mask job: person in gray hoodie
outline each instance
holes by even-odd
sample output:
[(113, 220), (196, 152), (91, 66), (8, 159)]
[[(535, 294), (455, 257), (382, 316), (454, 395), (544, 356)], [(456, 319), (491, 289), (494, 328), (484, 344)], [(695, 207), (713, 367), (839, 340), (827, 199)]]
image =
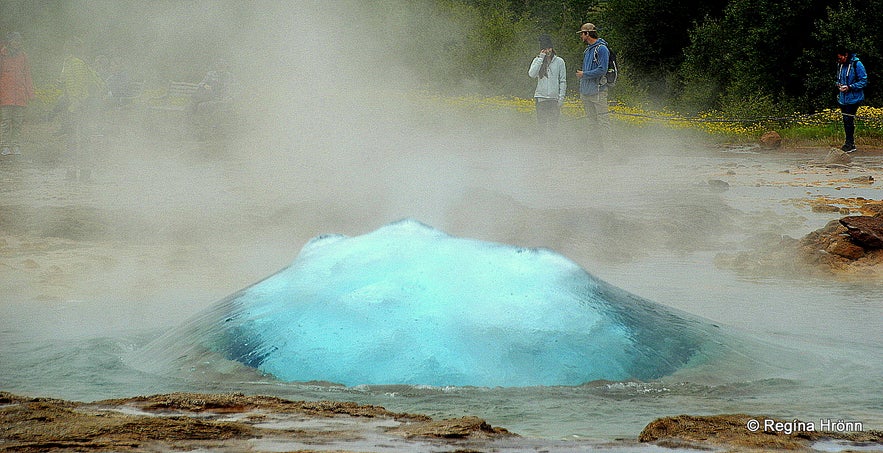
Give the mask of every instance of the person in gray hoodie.
[(608, 106), (607, 75), (609, 59), (609, 50), (605, 41), (599, 37), (596, 27), (591, 23), (584, 23), (579, 30), (580, 38), (587, 46), (585, 50), (581, 69), (577, 70), (576, 74), (580, 82), (580, 97), (583, 104), (590, 129), (589, 140), (595, 139), (600, 151), (604, 151), (611, 143), (612, 138)]
[(566, 91), (566, 66), (564, 60), (556, 55), (550, 35), (544, 34), (539, 37), (540, 53), (533, 60), (528, 71), (529, 76), (538, 80), (534, 95), (537, 118), (541, 132), (556, 130), (560, 116), (561, 108), (563, 104)]

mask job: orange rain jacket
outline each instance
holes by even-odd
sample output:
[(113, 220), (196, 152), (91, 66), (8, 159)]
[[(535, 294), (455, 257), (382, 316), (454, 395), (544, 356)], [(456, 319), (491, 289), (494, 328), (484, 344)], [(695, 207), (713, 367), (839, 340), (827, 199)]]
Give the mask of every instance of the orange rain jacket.
[(27, 106), (29, 100), (33, 99), (35, 95), (33, 82), (31, 76), (30, 68), (27, 56), (22, 50), (13, 55), (9, 48), (4, 46), (0, 51), (0, 105), (4, 105)]

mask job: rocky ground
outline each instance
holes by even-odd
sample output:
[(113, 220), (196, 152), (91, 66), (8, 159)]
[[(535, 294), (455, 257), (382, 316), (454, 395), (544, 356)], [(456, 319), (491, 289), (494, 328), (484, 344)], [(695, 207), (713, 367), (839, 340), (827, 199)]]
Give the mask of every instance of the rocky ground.
[[(433, 451), (486, 452), (531, 451), (564, 452), (589, 446), (563, 442), (547, 442), (540, 446), (500, 427), (493, 427), (476, 417), (436, 420), (420, 415), (390, 412), (381, 407), (329, 401), (307, 402), (238, 394), (167, 394), (83, 403), (52, 399), (26, 397), (0, 392), (0, 451), (33, 452), (58, 451), (256, 451), (333, 451), (342, 452)], [(883, 449), (883, 432), (833, 432), (797, 431), (787, 434), (780, 432), (751, 432), (745, 427), (749, 420), (764, 418), (745, 415), (695, 416), (682, 415), (652, 421), (640, 435), (637, 442), (681, 450), (766, 451), (811, 451), (823, 441), (847, 450), (851, 446), (868, 451), (876, 445)], [(606, 448), (627, 450), (638, 445), (624, 441)]]
[[(772, 235), (760, 238), (750, 250), (731, 254), (725, 253), (718, 255), (716, 262), (718, 266), (742, 272), (769, 275), (808, 275), (824, 278), (856, 278), (876, 280), (883, 280), (883, 201), (860, 198), (839, 198), (817, 197), (805, 201), (813, 211), (839, 214), (839, 218), (832, 220), (824, 227), (799, 238)], [(860, 183), (874, 183), (873, 176), (865, 176)]]

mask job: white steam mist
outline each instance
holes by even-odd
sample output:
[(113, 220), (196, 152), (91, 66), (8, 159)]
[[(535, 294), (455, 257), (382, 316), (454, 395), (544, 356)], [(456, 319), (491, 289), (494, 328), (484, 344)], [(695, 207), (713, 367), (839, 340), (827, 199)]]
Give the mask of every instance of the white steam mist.
[[(143, 17), (130, 18), (118, 3), (84, 2), (95, 13), (104, 4), (109, 16), (79, 17), (98, 24), (124, 23), (130, 36), (143, 37), (143, 48), (121, 41), (115, 51), (129, 49), (135, 70), (154, 85), (189, 74), (196, 82), (214, 58), (226, 59), (242, 85), (236, 126), (224, 140), (201, 142), (179, 139), (180, 120), (154, 115), (143, 121), (120, 118), (97, 162), (95, 183), (61, 201), (89, 212), (89, 221), (79, 224), (78, 239), (109, 241), (114, 250), (104, 266), (88, 266), (62, 289), (35, 288), (33, 292), (69, 304), (59, 317), (74, 312), (98, 318), (74, 324), (72, 328), (169, 326), (228, 294), (277, 271), (290, 262), (308, 239), (323, 233), (361, 234), (408, 216), (454, 235), (534, 247), (550, 247), (585, 265), (598, 260), (623, 260), (649, 246), (681, 247), (696, 241), (675, 222), (651, 229), (641, 222), (666, 214), (673, 199), (684, 210), (702, 203), (710, 220), (709, 238), (726, 230), (717, 219), (727, 213), (721, 201), (683, 191), (682, 169), (668, 168), (667, 159), (653, 158), (651, 167), (629, 163), (629, 156), (663, 155), (685, 147), (681, 137), (622, 135), (620, 154), (599, 158), (580, 121), (564, 117), (558, 134), (538, 135), (531, 115), (490, 111), (473, 112), (419, 95), (418, 89), (435, 74), (418, 72), (404, 64), (413, 50), (406, 39), (422, 30), (397, 29), (387, 20), (384, 29), (371, 28), (379, 22), (366, 14), (402, 6), (395, 2), (251, 2), (245, 18), (239, 2), (152, 2)], [(460, 23), (437, 24), (433, 32), (459, 33)], [(45, 173), (26, 180), (34, 186), (46, 186)], [(525, 77), (531, 55), (525, 55), (524, 72), (499, 77)], [(638, 228), (641, 242), (623, 234)], [(631, 207), (631, 215), (619, 212), (623, 205)], [(412, 5), (405, 10), (422, 13)]]

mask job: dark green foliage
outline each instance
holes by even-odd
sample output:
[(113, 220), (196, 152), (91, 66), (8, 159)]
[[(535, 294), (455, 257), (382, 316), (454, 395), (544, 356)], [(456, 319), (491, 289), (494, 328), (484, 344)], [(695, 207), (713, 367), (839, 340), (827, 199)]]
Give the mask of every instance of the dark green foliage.
[(726, 0), (609, 0), (606, 5), (603, 23), (599, 24), (611, 39), (616, 42), (623, 55), (627, 56), (632, 70), (640, 73), (675, 72), (683, 60), (683, 51), (690, 43), (690, 30), (694, 28), (697, 22), (707, 18), (719, 17), (726, 4)]
[[(490, 68), (505, 68), (507, 58), (518, 60), (509, 67), (518, 76), (534, 53), (535, 33), (546, 32), (553, 35), (558, 53), (567, 61), (569, 73), (580, 65), (583, 46), (572, 33), (583, 22), (590, 21), (598, 25), (602, 36), (619, 52), (619, 64), (627, 78), (618, 86), (618, 96), (622, 96), (624, 89), (639, 92), (647, 99), (686, 111), (722, 110), (732, 115), (766, 116), (801, 111), (813, 111), (835, 106), (836, 94), (833, 90), (834, 48), (841, 44), (847, 45), (860, 55), (869, 72), (870, 84), (866, 92), (868, 105), (881, 105), (883, 91), (876, 86), (883, 75), (883, 22), (875, 19), (874, 11), (883, 11), (883, 0), (609, 0), (605, 1), (493, 0), (438, 0), (434, 2), (452, 10), (470, 8), (477, 19), (472, 37), (488, 41), (480, 43), (469, 41), (462, 43), (474, 59), (460, 70), (465, 74), (476, 74), (475, 80), (490, 82), (505, 94), (521, 96), (530, 85), (529, 79), (515, 91), (504, 93), (514, 83), (501, 82)], [(570, 87), (575, 89), (577, 81), (571, 80)]]
[[(407, 73), (416, 85), (452, 92), (531, 97), (536, 82), (527, 76), (527, 69), (538, 48), (538, 34), (551, 34), (558, 54), (566, 60), (571, 93), (577, 88), (574, 72), (581, 64), (583, 46), (575, 32), (583, 22), (595, 22), (602, 36), (617, 52), (621, 75), (614, 94), (620, 99), (639, 99), (686, 111), (724, 110), (734, 114), (812, 111), (836, 106), (834, 48), (844, 44), (860, 55), (871, 80), (866, 91), (868, 105), (883, 106), (883, 21), (878, 19), (883, 0), (376, 0), (368, 2), (343, 0), (328, 3), (329, 15), (346, 27), (346, 47), (358, 57), (341, 63), (358, 68), (359, 72), (382, 78), (390, 70)], [(52, 82), (60, 70), (63, 42), (75, 35), (83, 38), (90, 58), (100, 53), (122, 55), (136, 65), (135, 72), (149, 81), (195, 80), (216, 57), (235, 55), (269, 55), (290, 61), (307, 52), (306, 43), (289, 42), (285, 26), (299, 26), (297, 5), (270, 1), (90, 0), (5, 0), (0, 3), (0, 35), (11, 30), (22, 31), (38, 85)], [(321, 1), (310, 5), (320, 9)]]
[[(806, 48), (800, 58), (800, 64), (807, 76), (804, 84), (805, 94), (801, 99), (802, 103), (807, 104), (824, 99), (829, 106), (835, 105), (835, 98), (832, 94), (831, 88), (833, 84), (836, 67), (833, 56), (838, 46), (844, 46), (859, 55), (869, 74), (869, 84), (865, 91), (869, 104), (877, 106), (883, 105), (883, 66), (883, 24), (873, 12), (883, 11), (883, 0), (844, 0), (826, 8), (824, 18), (817, 21), (812, 34), (812, 40), (818, 45)], [(817, 71), (809, 71), (814, 63), (821, 61), (829, 64)]]

